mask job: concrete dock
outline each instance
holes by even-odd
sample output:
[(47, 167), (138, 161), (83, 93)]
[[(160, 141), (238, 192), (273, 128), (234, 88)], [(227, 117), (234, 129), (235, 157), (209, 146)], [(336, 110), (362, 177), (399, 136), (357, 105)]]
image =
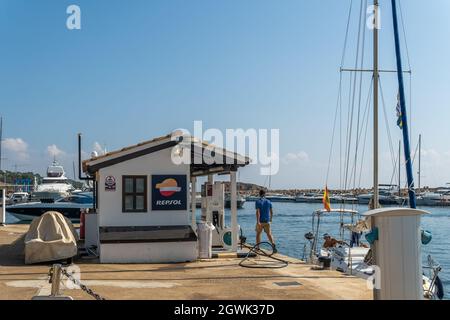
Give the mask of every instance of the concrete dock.
[[(73, 263), (81, 270), (81, 282), (106, 299), (198, 299), (202, 300), (225, 299), (256, 299), (311, 300), (372, 299), (372, 291), (368, 289), (364, 280), (334, 271), (312, 270), (310, 266), (299, 260), (277, 254), (277, 257), (290, 261), (287, 267), (279, 269), (250, 269), (239, 266), (240, 259), (224, 255), (219, 258), (188, 263), (166, 264), (100, 264), (95, 260), (76, 258)], [(51, 292), (48, 280), (48, 272), (51, 264), (31, 265), (24, 265), (24, 236), (28, 229), (28, 225), (8, 225), (0, 228), (0, 299), (28, 300), (37, 295), (47, 295)], [(68, 289), (63, 283), (61, 293), (77, 299), (93, 299), (80, 289)], [(268, 264), (265, 258), (254, 258), (248, 263)]]

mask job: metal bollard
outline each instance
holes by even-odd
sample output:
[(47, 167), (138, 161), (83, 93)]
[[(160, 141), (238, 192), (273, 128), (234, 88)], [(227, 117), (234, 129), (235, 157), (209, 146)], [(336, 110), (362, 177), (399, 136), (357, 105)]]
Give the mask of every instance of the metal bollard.
[(32, 297), (32, 300), (73, 300), (73, 298), (69, 296), (66, 296), (60, 295), (60, 287), (62, 271), (62, 265), (60, 264), (54, 264), (50, 270), (50, 278), (49, 282), (51, 283), (51, 294), (48, 296), (36, 296)]
[(2, 192), (2, 201), (1, 205), (0, 220), (0, 226), (4, 226), (6, 223), (6, 189), (2, 189), (1, 194)]

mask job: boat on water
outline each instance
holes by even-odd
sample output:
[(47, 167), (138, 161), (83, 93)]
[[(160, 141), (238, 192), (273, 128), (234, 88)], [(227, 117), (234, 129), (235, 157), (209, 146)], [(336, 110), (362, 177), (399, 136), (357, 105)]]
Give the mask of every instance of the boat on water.
[(424, 206), (450, 206), (450, 184), (448, 183), (447, 182), (446, 186), (439, 188), (434, 192), (426, 192), (422, 193), (417, 196), (417, 205)]
[(30, 197), (29, 193), (25, 192), (14, 192), (11, 196), (5, 199), (7, 205), (25, 202), (28, 201), (29, 197)]
[[(292, 196), (281, 194), (267, 193), (266, 195), (266, 199), (270, 200), (272, 202), (295, 202), (296, 200), (296, 198)], [(253, 202), (258, 200), (261, 198), (258, 196), (248, 196), (244, 198), (246, 199), (244, 200)]]
[[(405, 202), (404, 198), (398, 196), (398, 186), (394, 185), (386, 184), (380, 184), (378, 190), (378, 199), (380, 205), (401, 205)], [(373, 192), (368, 193), (357, 195), (358, 202), (359, 204), (368, 205), (373, 197)]]
[(287, 195), (281, 194), (275, 194), (267, 193), (265, 197), (272, 202), (295, 202), (295, 197)]
[[(301, 203), (322, 203), (323, 199), (323, 194), (315, 193), (302, 193), (304, 194), (300, 194), (295, 197), (295, 201)], [(333, 195), (329, 197), (330, 203), (340, 203), (353, 204), (358, 202), (358, 199), (354, 196), (350, 194), (343, 194), (339, 195)]]
[(65, 175), (64, 169), (55, 159), (52, 164), (48, 166), (47, 171), (47, 176), (43, 178), (41, 184), (37, 185), (34, 191), (31, 196), (32, 200), (36, 201), (45, 202), (53, 202), (61, 198), (69, 196), (75, 188), (71, 185), (68, 179)]
[(303, 194), (299, 194), (295, 197), (295, 201), (297, 202), (304, 203), (318, 203), (322, 202), (323, 197), (324, 196), (317, 193), (301, 193)]
[(330, 201), (331, 203), (350, 204), (354, 204), (358, 203), (358, 198), (351, 194), (343, 194), (339, 195), (335, 195), (330, 197)]
[(38, 201), (22, 203), (6, 206), (6, 211), (18, 219), (24, 221), (30, 221), (49, 211), (55, 211), (59, 212), (72, 221), (79, 221), (80, 217), (80, 213), (82, 209), (93, 209), (93, 194), (90, 192), (81, 192), (60, 198), (53, 202), (36, 202)]
[(257, 201), (260, 197), (258, 196), (254, 196), (250, 195), (245, 197), (246, 201), (251, 202)]
[[(245, 197), (241, 196), (243, 195), (238, 194), (237, 197), (237, 208), (239, 209), (243, 208), (244, 205), (246, 201)], [(231, 208), (231, 195), (228, 193), (226, 193), (225, 196), (225, 208)]]

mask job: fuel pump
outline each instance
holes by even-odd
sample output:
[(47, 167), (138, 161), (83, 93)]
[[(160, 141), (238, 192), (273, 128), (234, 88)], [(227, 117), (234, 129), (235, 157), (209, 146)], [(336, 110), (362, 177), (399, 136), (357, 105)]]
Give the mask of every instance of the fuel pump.
[(209, 183), (207, 182), (202, 185), (201, 197), (202, 195), (201, 217), (202, 221), (210, 222), (214, 225), (215, 229), (212, 236), (212, 243), (213, 247), (222, 247), (227, 249), (231, 248), (231, 239), (232, 232), (231, 228), (225, 225), (225, 195), (224, 184), (221, 182)]

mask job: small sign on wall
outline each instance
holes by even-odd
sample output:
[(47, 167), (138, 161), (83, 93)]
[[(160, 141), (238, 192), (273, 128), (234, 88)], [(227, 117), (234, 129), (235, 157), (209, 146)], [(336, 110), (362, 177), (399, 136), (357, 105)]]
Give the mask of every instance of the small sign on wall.
[(187, 179), (186, 175), (152, 175), (152, 210), (158, 211), (159, 210), (187, 210)]
[(114, 176), (107, 176), (105, 179), (105, 191), (116, 191), (116, 180)]

